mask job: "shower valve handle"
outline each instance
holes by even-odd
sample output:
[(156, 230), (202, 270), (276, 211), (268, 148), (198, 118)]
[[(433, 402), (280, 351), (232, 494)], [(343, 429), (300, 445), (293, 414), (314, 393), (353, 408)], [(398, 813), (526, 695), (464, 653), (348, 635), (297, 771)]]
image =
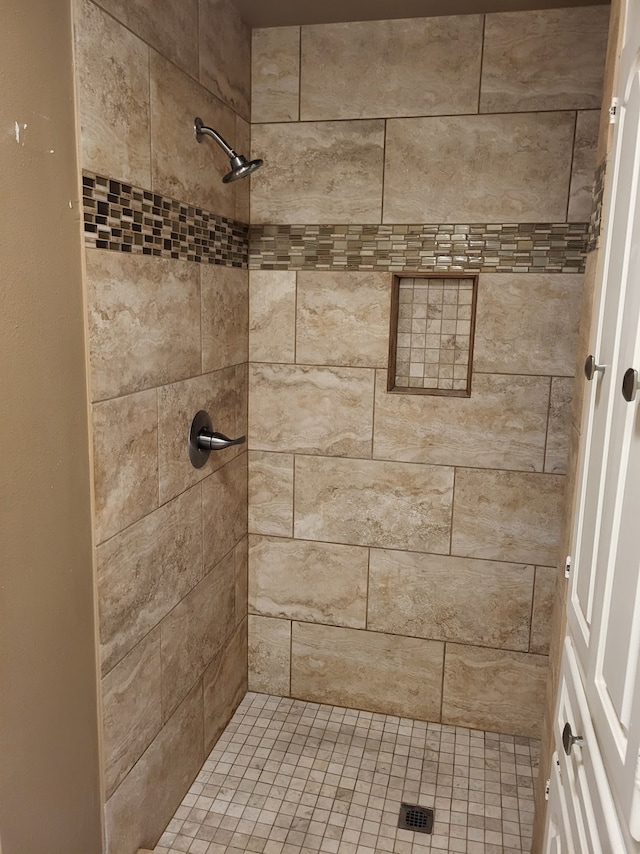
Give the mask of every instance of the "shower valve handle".
[(189, 459), (194, 467), (199, 468), (205, 464), (211, 451), (223, 449), (246, 442), (246, 436), (242, 436), (236, 439), (232, 439), (219, 432), (213, 430), (211, 419), (206, 411), (200, 410), (192, 421), (189, 434), (188, 447)]

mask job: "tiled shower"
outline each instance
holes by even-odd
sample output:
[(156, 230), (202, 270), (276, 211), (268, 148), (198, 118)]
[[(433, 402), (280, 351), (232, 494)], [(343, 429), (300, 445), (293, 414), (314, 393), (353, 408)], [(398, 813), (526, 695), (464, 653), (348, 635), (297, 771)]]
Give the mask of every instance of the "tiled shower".
[[(95, 520), (108, 852), (130, 854), (156, 842), (247, 690), (264, 695), (524, 739), (541, 734), (584, 262), (589, 238), (608, 7), (249, 30), (228, 0), (183, 0), (164, 4), (162, 15), (124, 0), (77, 0), (75, 8), (77, 102), (85, 198), (86, 277), (94, 465)], [(387, 392), (392, 275), (477, 273), (478, 293), (470, 398)], [(248, 435), (248, 445), (216, 453), (202, 470), (190, 466), (185, 443), (191, 419), (202, 408), (226, 435)], [(216, 146), (196, 143), (192, 128), (196, 115), (266, 165), (248, 181), (221, 184), (228, 163)]]

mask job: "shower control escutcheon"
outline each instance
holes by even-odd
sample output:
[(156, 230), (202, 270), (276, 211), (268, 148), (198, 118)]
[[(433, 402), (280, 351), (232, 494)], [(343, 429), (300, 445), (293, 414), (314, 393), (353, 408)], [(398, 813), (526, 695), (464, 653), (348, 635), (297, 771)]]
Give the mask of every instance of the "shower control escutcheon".
[(236, 439), (232, 439), (219, 432), (213, 430), (211, 419), (206, 411), (202, 410), (196, 414), (191, 424), (188, 443), (189, 459), (194, 467), (199, 468), (205, 464), (212, 450), (222, 450), (229, 447), (246, 443), (246, 436), (242, 436)]

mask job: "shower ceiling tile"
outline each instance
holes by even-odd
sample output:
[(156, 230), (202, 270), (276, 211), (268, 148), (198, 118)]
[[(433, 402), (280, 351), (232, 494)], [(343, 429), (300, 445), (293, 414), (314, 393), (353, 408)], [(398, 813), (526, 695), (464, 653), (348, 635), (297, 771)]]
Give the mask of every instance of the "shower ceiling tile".
[(610, 9), (608, 5), (492, 14), (486, 16), (480, 112), (504, 112), (561, 109), (599, 109), (602, 95), (604, 66)]
[(449, 547), (454, 468), (448, 467), (406, 464), (394, 462), (298, 456), (295, 465), (294, 533), (296, 538), (387, 548), (398, 548), (421, 552), (448, 553)]
[(256, 534), (263, 534), (288, 537), (292, 536), (293, 522), (293, 478), (294, 458), (292, 454), (270, 453), (258, 451), (249, 451), (249, 532)]
[(328, 703), (388, 714), (432, 720), (440, 720), (440, 708), (444, 644), (435, 641), (387, 635), (350, 629), (294, 622), (292, 631), (291, 694), (313, 702)]
[(457, 468), (456, 474), (451, 553), (456, 555), (552, 566), (556, 564), (562, 518), (561, 510), (565, 481), (564, 476)]
[(299, 115), (300, 39), (300, 27), (284, 27), (252, 30), (252, 80), (251, 119), (253, 123), (298, 121)]
[(324, 122), (254, 125), (252, 131), (252, 152), (265, 160), (265, 167), (252, 176), (251, 217), (255, 223), (376, 223), (380, 222), (383, 170), (384, 120)]
[(128, 30), (88, 0), (80, 0), (75, 6), (76, 62), (81, 162), (83, 168), (113, 176), (132, 183), (149, 186), (151, 175), (150, 151), (149, 70), (149, 48)]
[(277, 271), (256, 271), (249, 273), (250, 304), (249, 335), (249, 358), (254, 362), (270, 362), (289, 363), (295, 361), (296, 283), (296, 276), (295, 272)]
[(212, 93), (248, 121), (250, 116), (251, 34), (249, 27), (245, 24), (230, 0), (202, 0), (199, 4), (199, 36), (200, 82)]
[(480, 14), (463, 16), (321, 25), (302, 28), (301, 64), (301, 120), (315, 120), (477, 113), (482, 45), (483, 18)]
[(383, 223), (565, 222), (566, 218), (575, 118), (572, 112), (554, 112), (505, 115), (390, 119), (387, 125)]
[(288, 696), (290, 692), (291, 621), (261, 616), (249, 615), (248, 620), (248, 678), (249, 690)]
[(386, 372), (379, 371), (377, 378), (373, 458), (445, 465), (495, 467), (518, 470), (543, 471), (549, 395), (549, 378), (476, 374), (473, 378), (471, 398), (459, 398), (387, 393)]

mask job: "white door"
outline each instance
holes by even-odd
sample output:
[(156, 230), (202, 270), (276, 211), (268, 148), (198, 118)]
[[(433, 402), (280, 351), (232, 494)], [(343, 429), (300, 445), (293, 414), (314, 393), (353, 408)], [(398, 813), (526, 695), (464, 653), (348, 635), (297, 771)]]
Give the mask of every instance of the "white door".
[[(599, 301), (591, 353), (600, 369), (593, 374), (586, 407), (572, 554), (573, 564), (568, 601), (568, 628), (556, 722), (556, 747), (559, 763), (551, 789), (547, 852), (552, 850), (551, 826), (560, 827), (562, 793), (568, 809), (567, 851), (640, 851), (632, 841), (640, 839), (640, 689), (638, 677), (640, 650), (640, 412), (635, 388), (640, 362), (640, 2), (629, 0), (621, 13), (626, 16), (624, 48), (619, 71), (617, 124), (609, 174), (608, 218), (599, 279)], [(614, 805), (625, 841), (611, 847), (611, 821), (605, 821), (608, 792)], [(562, 732), (568, 723), (572, 734), (586, 739), (583, 744), (562, 743)], [(574, 787), (582, 780), (580, 795)]]

